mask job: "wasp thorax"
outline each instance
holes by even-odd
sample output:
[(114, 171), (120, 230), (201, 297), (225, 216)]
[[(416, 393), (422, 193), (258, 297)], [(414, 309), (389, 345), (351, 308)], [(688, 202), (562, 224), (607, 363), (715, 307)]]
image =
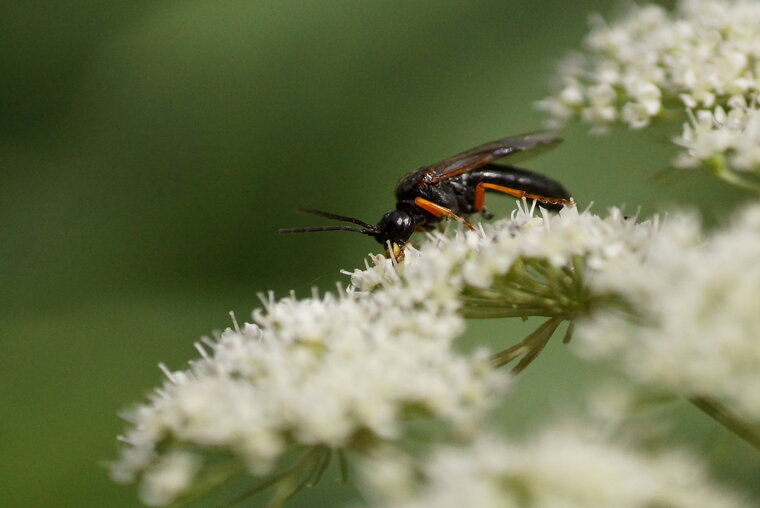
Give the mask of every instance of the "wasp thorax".
[(403, 245), (411, 236), (415, 229), (415, 224), (413, 218), (409, 213), (398, 210), (393, 210), (385, 214), (381, 219), (377, 226), (377, 232), (374, 236), (379, 243), (385, 244), (389, 241), (395, 244)]

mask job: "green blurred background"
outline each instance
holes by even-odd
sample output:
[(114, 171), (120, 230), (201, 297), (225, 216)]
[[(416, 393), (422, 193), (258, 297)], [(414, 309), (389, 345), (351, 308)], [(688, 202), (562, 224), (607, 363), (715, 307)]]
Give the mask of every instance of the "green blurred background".
[[(366, 252), (378, 248), (371, 239), (348, 234), (277, 236), (276, 228), (321, 223), (319, 219), (293, 213), (297, 207), (321, 208), (374, 221), (393, 206), (393, 183), (406, 172), (491, 139), (541, 128), (542, 117), (532, 106), (551, 89), (555, 60), (580, 44), (590, 11), (610, 12), (612, 4), (605, 0), (429, 1), (129, 1), (31, 1), (0, 4), (0, 223), (0, 323), (3, 367), (0, 371), (0, 498), (5, 506), (137, 506), (134, 489), (112, 484), (101, 464), (116, 456), (115, 436), (124, 428), (116, 413), (139, 400), (162, 380), (157, 361), (179, 369), (196, 354), (191, 344), (201, 336), (229, 325), (228, 310), (246, 321), (261, 291), (308, 293), (311, 287), (332, 288), (342, 278), (337, 270), (361, 266)], [(711, 220), (735, 204), (737, 193), (698, 174), (662, 174), (672, 151), (664, 129), (591, 138), (581, 126), (568, 130), (565, 145), (529, 165), (563, 181), (583, 207), (592, 200), (597, 211), (618, 203), (649, 213), (673, 203), (699, 205)], [(608, 373), (576, 362), (560, 345), (554, 345), (521, 380), (502, 415), (503, 425), (516, 432), (533, 424), (558, 405), (571, 403)], [(683, 406), (682, 439), (707, 445), (719, 475), (741, 484), (759, 465), (749, 451)], [(504, 321), (474, 324), (468, 341), (497, 337), (496, 346), (524, 335), (529, 325)], [(294, 506), (330, 506), (353, 495), (329, 478), (314, 496), (300, 496)], [(507, 198), (492, 198), (493, 207), (504, 212), (515, 206)]]

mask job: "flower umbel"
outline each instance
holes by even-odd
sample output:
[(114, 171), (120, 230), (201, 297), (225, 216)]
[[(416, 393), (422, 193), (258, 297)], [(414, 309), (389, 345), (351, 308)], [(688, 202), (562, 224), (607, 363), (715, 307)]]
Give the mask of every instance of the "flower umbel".
[(517, 373), (533, 360), (563, 321), (571, 321), (589, 310), (595, 297), (584, 283), (588, 274), (603, 270), (622, 256), (638, 251), (657, 230), (657, 220), (639, 223), (633, 218), (626, 218), (620, 209), (612, 209), (605, 218), (588, 212), (580, 212), (574, 207), (565, 209), (555, 216), (540, 208), (540, 213), (524, 203), (512, 215), (510, 220), (481, 225), (478, 232), (458, 231), (449, 236), (437, 232), (418, 250), (410, 250), (405, 263), (398, 265), (381, 257), (373, 258), (375, 265), (363, 271), (357, 270), (351, 274), (353, 291), (365, 291), (381, 287), (397, 287), (396, 291), (412, 294), (421, 291), (433, 298), (455, 298), (461, 302), (463, 315), (472, 318), (528, 317), (535, 316), (550, 318), (541, 327), (523, 341), (495, 355), (494, 363), (499, 366), (525, 355), (516, 368)]
[(747, 172), (759, 173), (755, 100), (760, 88), (760, 3), (753, 0), (680, 0), (672, 13), (660, 6), (649, 4), (632, 6), (614, 21), (607, 23), (599, 16), (592, 18), (592, 29), (585, 41), (585, 51), (568, 57), (559, 68), (562, 90), (537, 104), (550, 114), (555, 128), (576, 117), (592, 125), (595, 132), (603, 132), (614, 123), (623, 123), (634, 129), (646, 127), (655, 119), (679, 118), (683, 122), (683, 134), (675, 142), (686, 149), (675, 162), (676, 167), (704, 167), (730, 183), (758, 189), (757, 180), (748, 177)]
[[(202, 461), (197, 451), (228, 457), (225, 467), (229, 474), (244, 471), (259, 476), (269, 474), (284, 454), (307, 449), (325, 450), (310, 454), (304, 469), (307, 479), (325, 468), (329, 450), (366, 450), (381, 442), (404, 438), (404, 422), (410, 419), (436, 418), (465, 433), (492, 402), (492, 395), (503, 390), (505, 377), (492, 371), (484, 354), (458, 355), (451, 348), (451, 341), (463, 331), (463, 323), (453, 306), (434, 306), (428, 300), (410, 308), (401, 307), (382, 295), (363, 295), (359, 293), (266, 302), (265, 309), (254, 313), (255, 324), (225, 331), (218, 340), (198, 345), (202, 357), (187, 370), (167, 373), (168, 381), (144, 404), (129, 415), (132, 426), (123, 438), (126, 444), (120, 460), (112, 465), (112, 475), (116, 480), (150, 482), (142, 491), (145, 503), (165, 504), (174, 500), (171, 494), (190, 494), (194, 476)], [(180, 474), (169, 466), (176, 465), (187, 473)]]
[(716, 176), (736, 185), (755, 190), (760, 189), (760, 179), (755, 175), (760, 175), (760, 111), (755, 104), (748, 106), (740, 100), (735, 100), (735, 105), (727, 111), (720, 106), (711, 111), (707, 110), (689, 111), (689, 122), (684, 124), (681, 136), (675, 138), (674, 142), (686, 150), (674, 161), (674, 165), (681, 168), (691, 168), (704, 167)]
[(664, 506), (687, 508), (702, 506), (740, 507), (749, 505), (739, 497), (721, 487), (711, 484), (703, 466), (690, 455), (680, 452), (645, 453), (617, 444), (605, 437), (589, 432), (589, 426), (576, 423), (555, 426), (539, 433), (526, 443), (515, 444), (491, 435), (482, 436), (469, 446), (439, 448), (425, 463), (415, 463), (402, 457), (390, 457), (367, 465), (366, 481), (372, 486), (376, 497), (375, 507), (411, 508), (476, 506), (480, 508), (536, 507), (567, 507), (612, 506), (621, 507)]
[[(418, 248), (409, 247), (404, 263), (378, 256), (365, 269), (352, 272), (349, 290), (310, 298), (267, 299), (250, 324), (226, 330), (216, 341), (207, 340), (197, 347), (202, 356), (186, 370), (168, 372), (165, 384), (132, 413), (120, 460), (111, 465), (115, 480), (139, 483), (143, 501), (157, 506), (184, 499), (241, 472), (261, 479), (249, 494), (276, 483), (274, 499), (278, 504), (320, 478), (332, 456), (350, 452), (371, 457), (384, 450), (401, 450), (413, 423), (433, 420), (445, 423), (446, 436), (472, 437), (506, 385), (506, 376), (492, 369), (520, 358), (512, 372), (519, 372), (535, 359), (562, 322), (581, 323), (583, 353), (590, 358), (617, 358), (634, 377), (677, 391), (751, 442), (759, 435), (751, 424), (741, 427), (724, 406), (757, 421), (760, 389), (756, 370), (760, 355), (754, 335), (757, 321), (756, 288), (760, 286), (760, 273), (753, 264), (760, 254), (760, 207), (749, 208), (733, 228), (703, 244), (699, 224), (690, 215), (676, 214), (664, 220), (636, 221), (614, 208), (604, 217), (569, 207), (554, 216), (523, 204), (509, 219), (482, 226), (476, 231), (431, 234)], [(452, 343), (464, 331), (464, 317), (545, 317), (547, 321), (522, 341), (496, 354), (456, 352)], [(528, 480), (539, 471), (522, 471), (515, 465), (497, 473), (517, 482), (497, 495), (539, 495)], [(628, 463), (624, 453), (599, 444), (599, 461)], [(535, 464), (565, 496), (577, 496), (549, 473), (546, 456)], [(485, 478), (473, 495), (492, 496), (494, 478), (475, 467)], [(546, 455), (543, 443), (528, 452), (503, 447), (503, 456)], [(622, 469), (645, 470), (649, 463), (639, 456)], [(670, 493), (657, 491), (642, 500), (666, 502)], [(549, 441), (580, 453), (589, 443), (575, 444)], [(578, 505), (598, 499), (577, 493)], [(487, 440), (483, 450), (502, 446)], [(391, 476), (400, 469), (390, 466), (384, 470)]]
[(664, 222), (660, 232), (645, 249), (596, 275), (588, 282), (594, 292), (616, 294), (630, 304), (626, 309), (599, 309), (589, 319), (578, 324), (580, 352), (590, 358), (615, 360), (635, 379), (667, 388), (688, 397), (709, 397), (748, 418), (760, 423), (760, 341), (758, 337), (758, 310), (760, 306), (760, 265), (760, 206), (754, 205), (744, 210), (729, 228), (704, 239), (695, 216), (679, 215)]

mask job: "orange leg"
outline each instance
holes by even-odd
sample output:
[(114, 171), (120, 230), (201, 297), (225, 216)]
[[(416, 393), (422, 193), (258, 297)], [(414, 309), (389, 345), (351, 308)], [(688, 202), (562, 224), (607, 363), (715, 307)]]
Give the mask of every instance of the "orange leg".
[(449, 217), (459, 222), (472, 231), (476, 229), (461, 217), (460, 217), (447, 208), (420, 197), (416, 197), (414, 203), (419, 207), (437, 217)]
[(474, 208), (476, 212), (482, 209), (484, 205), (485, 193), (485, 189), (490, 189), (510, 195), (517, 198), (527, 198), (542, 202), (558, 205), (568, 205), (572, 204), (572, 200), (558, 198), (554, 198), (532, 194), (519, 190), (495, 184), (482, 182), (476, 185), (475, 192)]

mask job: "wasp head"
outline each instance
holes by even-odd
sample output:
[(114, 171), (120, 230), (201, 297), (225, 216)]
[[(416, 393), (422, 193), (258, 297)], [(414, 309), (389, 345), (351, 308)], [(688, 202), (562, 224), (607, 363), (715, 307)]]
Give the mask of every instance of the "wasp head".
[(411, 215), (405, 211), (399, 210), (395, 210), (385, 213), (376, 227), (375, 239), (380, 243), (385, 245), (389, 242), (393, 245), (403, 246), (411, 236), (415, 230), (416, 225)]
[(377, 225), (369, 224), (359, 219), (316, 210), (300, 210), (304, 212), (336, 220), (352, 223), (362, 227), (344, 226), (346, 225), (315, 227), (279, 229), (280, 233), (338, 231), (348, 231), (361, 233), (373, 237), (381, 244), (387, 247), (387, 255), (399, 261), (403, 260), (403, 248), (415, 229), (415, 223), (413, 218), (409, 213), (399, 210), (390, 211), (383, 216)]

